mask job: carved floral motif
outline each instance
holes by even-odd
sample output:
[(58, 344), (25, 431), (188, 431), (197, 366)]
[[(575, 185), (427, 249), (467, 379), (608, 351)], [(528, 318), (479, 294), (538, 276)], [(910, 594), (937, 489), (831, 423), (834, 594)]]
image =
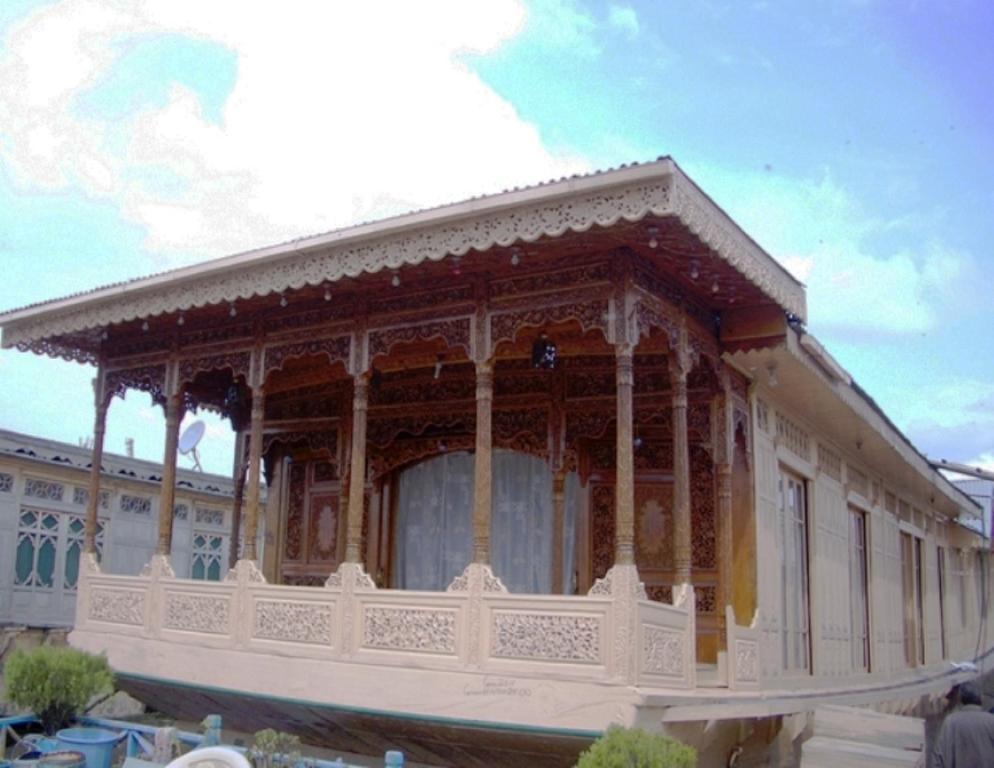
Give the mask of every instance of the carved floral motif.
[(253, 632), (255, 638), (324, 645), (330, 645), (332, 641), (332, 627), (333, 621), (331, 605), (306, 602), (260, 599), (255, 602), (255, 618)]
[(600, 618), (589, 616), (568, 616), (497, 611), (492, 614), (492, 656), (508, 658), (597, 663), (600, 659), (601, 650), (600, 635)]
[(452, 654), (456, 653), (456, 612), (449, 610), (377, 607), (370, 606), (365, 609), (363, 620), (363, 646), (370, 648)]
[(107, 400), (114, 396), (124, 399), (128, 390), (136, 390), (149, 393), (155, 403), (160, 404), (165, 402), (165, 386), (166, 368), (165, 364), (152, 364), (125, 369), (109, 370), (105, 376), (104, 390)]
[(544, 407), (538, 408), (514, 409), (498, 409), (493, 412), (493, 439), (496, 446), (506, 448), (544, 457), (548, 455), (548, 410)]
[(306, 487), (306, 465), (295, 463), (290, 467), (289, 492), (286, 528), (286, 537), (284, 545), (284, 558), (289, 561), (300, 561), (303, 556), (304, 523), (305, 513), (304, 503)]
[(373, 330), (369, 332), (368, 352), (370, 361), (379, 356), (388, 354), (395, 345), (403, 343), (423, 342), (438, 338), (442, 339), (449, 348), (462, 347), (468, 355), (470, 351), (471, 336), (470, 317), (462, 317)]
[(714, 482), (714, 467), (707, 453), (698, 446), (691, 446), (690, 454), (691, 462), (691, 500), (692, 528), (691, 532), (693, 567), (701, 569), (712, 569), (716, 567), (716, 520)]
[(241, 377), (247, 382), (250, 377), (251, 353), (247, 351), (228, 351), (181, 359), (179, 367), (180, 380), (184, 383), (192, 382), (198, 373), (226, 369), (231, 371), (233, 378)]
[(592, 507), (591, 514), (592, 544), (592, 575), (596, 580), (605, 577), (614, 561), (615, 531), (614, 508), (614, 491), (613, 486), (605, 485), (594, 485), (591, 494)]
[(491, 343), (495, 348), (502, 341), (514, 341), (518, 332), (523, 328), (530, 327), (538, 328), (548, 325), (552, 325), (575, 321), (579, 323), (583, 332), (598, 328), (607, 336), (608, 306), (606, 300), (587, 300), (542, 307), (535, 307), (491, 315)]
[(144, 593), (131, 590), (122, 590), (94, 587), (90, 592), (89, 620), (137, 626), (142, 626), (144, 622)]
[(329, 363), (342, 362), (348, 365), (351, 351), (351, 337), (347, 334), (334, 337), (291, 342), (267, 347), (264, 354), (264, 377), (274, 370), (281, 369), (286, 361), (297, 358), (321, 355), (325, 355)]
[(229, 597), (175, 592), (167, 594), (163, 628), (209, 634), (227, 634), (229, 630), (229, 614), (231, 601)]
[(735, 678), (741, 681), (752, 682), (758, 681), (759, 659), (758, 645), (755, 641), (736, 638), (735, 643)]
[(685, 674), (684, 651), (684, 637), (680, 632), (651, 626), (645, 626), (643, 632), (643, 672), (673, 677), (681, 677)]

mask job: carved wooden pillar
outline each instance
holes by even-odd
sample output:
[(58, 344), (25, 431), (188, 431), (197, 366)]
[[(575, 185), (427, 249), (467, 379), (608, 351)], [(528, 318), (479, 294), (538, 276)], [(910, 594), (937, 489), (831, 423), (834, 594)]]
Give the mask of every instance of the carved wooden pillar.
[(552, 594), (562, 594), (564, 590), (563, 569), (565, 514), (565, 480), (566, 474), (564, 470), (560, 469), (553, 476), (553, 533), (552, 556)]
[(107, 411), (110, 399), (104, 392), (104, 379), (102, 366), (100, 367), (94, 380), (95, 406), (95, 414), (88, 497), (84, 530), (84, 553), (96, 554), (96, 539), (100, 493), (101, 470)]
[(616, 389), (617, 411), (616, 462), (616, 540), (615, 565), (634, 565), (634, 537), (635, 533), (634, 504), (633, 414), (633, 347), (629, 344), (618, 344), (616, 348)]
[(346, 562), (360, 564), (361, 560), (361, 545), (364, 504), (367, 417), (369, 384), (367, 374), (361, 374), (354, 378), (351, 454), (347, 515), (347, 531)]
[(244, 459), (244, 435), (240, 431), (236, 436), (233, 481), (233, 498), (231, 536), (229, 548), (229, 563), (233, 564), (237, 562), (239, 558), (238, 542), (241, 528), (244, 494), (246, 482), (246, 467)]
[(257, 557), (256, 545), (260, 510), (261, 459), (262, 451), (265, 393), (262, 385), (257, 385), (252, 388), (251, 398), (252, 398), (249, 440), (248, 475), (245, 495), (244, 524), (242, 560), (255, 561)]
[(182, 397), (180, 389), (176, 388), (167, 395), (165, 404), (166, 434), (160, 497), (158, 528), (158, 538), (156, 554), (168, 557), (171, 553), (177, 456), (177, 445), (179, 428), (182, 417)]
[(690, 491), (690, 465), (687, 414), (688, 405), (687, 386), (687, 376), (690, 366), (686, 335), (685, 330), (680, 334), (678, 348), (669, 360), (672, 392), (673, 472), (674, 567), (676, 584), (687, 584), (691, 582), (691, 514)]
[(726, 606), (731, 604), (731, 577), (733, 560), (732, 541), (732, 464), (734, 448), (734, 433), (732, 413), (732, 397), (727, 372), (722, 375), (722, 392), (715, 400), (716, 427), (714, 438), (714, 454), (716, 458), (717, 496), (717, 576), (716, 603), (719, 634), (719, 650), (727, 650), (727, 635)]
[(492, 412), (493, 390), (493, 360), (486, 360), (476, 363), (476, 425), (474, 469), (473, 540), (473, 559), (475, 563), (490, 564), (490, 533), (492, 508)]

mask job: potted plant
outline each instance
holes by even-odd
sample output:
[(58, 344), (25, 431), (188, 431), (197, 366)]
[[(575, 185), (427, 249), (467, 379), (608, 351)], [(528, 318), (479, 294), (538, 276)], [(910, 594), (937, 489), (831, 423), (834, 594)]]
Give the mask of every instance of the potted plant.
[(30, 709), (40, 720), (47, 735), (53, 735), (60, 729), (68, 726), (95, 695), (113, 687), (113, 676), (105, 658), (67, 647), (41, 646), (30, 650), (16, 650), (6, 662), (4, 672), (7, 695), (14, 704)]
[(612, 726), (582, 754), (575, 768), (694, 768), (697, 763), (697, 754), (693, 748), (659, 734), (652, 733), (636, 728), (628, 729), (617, 726)]

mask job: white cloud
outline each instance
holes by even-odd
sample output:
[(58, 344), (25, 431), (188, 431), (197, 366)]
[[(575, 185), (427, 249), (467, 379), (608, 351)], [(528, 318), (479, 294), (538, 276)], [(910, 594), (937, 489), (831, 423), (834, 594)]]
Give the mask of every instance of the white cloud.
[(630, 6), (611, 5), (609, 9), (608, 20), (611, 26), (625, 33), (632, 38), (638, 35), (640, 28), (638, 17), (636, 11)]
[(896, 229), (911, 230), (916, 217), (889, 221), (868, 217), (861, 202), (834, 181), (828, 171), (818, 180), (788, 178), (774, 173), (734, 173), (706, 167), (692, 169), (692, 173), (719, 202), (726, 204), (729, 214), (783, 265), (807, 285), (809, 323), (815, 330), (844, 335), (851, 340), (882, 335), (897, 336), (930, 332), (949, 312), (966, 312), (976, 275), (977, 264), (970, 254), (958, 251), (939, 240), (919, 237), (916, 249), (892, 250), (878, 244), (876, 237)]
[[(517, 0), (495, 0), (471, 4), (450, 0), (428, 4), (202, 3), (150, 0), (128, 5), (111, 0), (64, 0), (36, 12), (11, 29), (0, 50), (0, 82), (19, 84), (0, 90), (0, 157), (23, 186), (51, 188), (80, 187), (89, 195), (111, 200), (148, 231), (148, 247), (179, 261), (221, 254), (341, 226), (351, 221), (428, 205), (584, 170), (582, 161), (550, 153), (536, 130), (459, 59), (464, 53), (490, 53), (522, 29), (526, 13)], [(218, 125), (205, 120), (197, 94), (175, 84), (165, 105), (113, 122), (78, 114), (73, 101), (112, 69), (123, 43), (176, 33), (219, 43), (237, 54), (237, 79)], [(553, 3), (560, 19), (570, 22), (559, 33), (582, 37), (589, 32), (585, 17), (567, 3)], [(165, 190), (158, 182), (163, 168), (179, 178)]]

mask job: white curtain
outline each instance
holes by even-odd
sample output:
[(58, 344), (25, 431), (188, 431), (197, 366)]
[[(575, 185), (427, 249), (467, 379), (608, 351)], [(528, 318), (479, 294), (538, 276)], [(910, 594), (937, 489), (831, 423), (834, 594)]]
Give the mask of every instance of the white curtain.
[(540, 459), (526, 454), (498, 450), (494, 455), (491, 538), (491, 566), (511, 593), (549, 593), (551, 589), (552, 534), (552, 476), (546, 463)]
[[(471, 560), (472, 532), (473, 456), (467, 453), (454, 453), (430, 459), (402, 472), (398, 481), (394, 557), (394, 587), (421, 590), (444, 590)], [(551, 588), (552, 530), (552, 476), (546, 463), (536, 457), (508, 451), (495, 451), (492, 470), (493, 478), (491, 541), (491, 566), (510, 591), (520, 593), (549, 593)], [(563, 571), (565, 591), (572, 592), (575, 557), (574, 549), (577, 505), (581, 496), (575, 473), (566, 478)]]
[(402, 471), (398, 483), (397, 517), (395, 532), (394, 562), (395, 586), (402, 589), (419, 590), (443, 590), (470, 563), (472, 551), (473, 456), (467, 453), (461, 452), (435, 457)]

